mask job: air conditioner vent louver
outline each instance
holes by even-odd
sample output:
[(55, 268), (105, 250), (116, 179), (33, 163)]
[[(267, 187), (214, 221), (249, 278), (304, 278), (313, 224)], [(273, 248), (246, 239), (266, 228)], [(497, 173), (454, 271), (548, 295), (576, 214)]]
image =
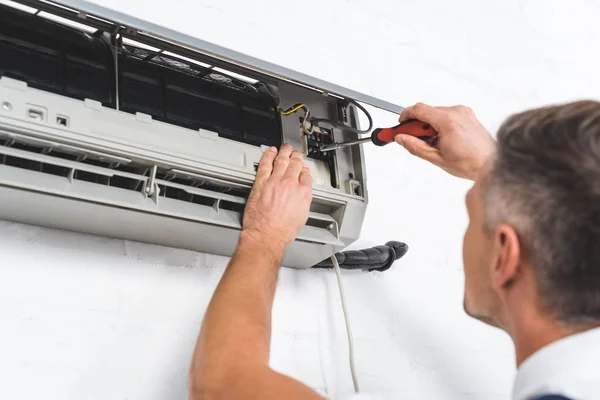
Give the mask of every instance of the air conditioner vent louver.
[[(119, 188), (127, 190), (140, 191), (142, 185), (145, 181), (144, 172), (147, 168), (140, 167), (136, 168), (108, 161), (104, 161), (93, 158), (83, 150), (78, 154), (42, 147), (17, 141), (13, 138), (3, 139), (2, 146), (5, 150), (0, 155), (0, 164), (43, 173)], [(80, 169), (73, 167), (77, 164), (93, 167), (89, 169)], [(99, 172), (103, 169), (117, 172), (117, 174)], [(17, 150), (11, 153), (9, 149)], [(118, 172), (124, 173), (120, 176)]]
[[(0, 164), (86, 182), (136, 192), (142, 192), (152, 170), (152, 166), (133, 163), (123, 164), (91, 158), (82, 148), (79, 154), (68, 153), (57, 149), (40, 147), (10, 138), (3, 140), (1, 144), (4, 149), (0, 151)], [(214, 207), (217, 199), (209, 194), (212, 192), (225, 195), (218, 198), (220, 208), (241, 213), (250, 190), (235, 189), (225, 186), (220, 186), (197, 179), (185, 178), (165, 169), (157, 169), (155, 178), (158, 186), (158, 198), (163, 197), (185, 202)], [(199, 194), (198, 190), (204, 191)], [(82, 166), (93, 166), (88, 168)]]
[[(225, 181), (208, 177), (204, 179), (199, 175), (175, 169), (160, 168), (109, 155), (96, 153), (67, 146), (63, 149), (61, 144), (44, 141), (40, 141), (16, 134), (4, 134), (0, 133), (0, 165), (63, 178), (75, 186), (79, 181), (94, 185), (99, 188), (108, 187), (137, 196), (133, 198), (150, 200), (156, 205), (160, 206), (162, 201), (166, 200), (206, 207), (217, 212), (228, 215), (228, 227), (241, 230), (241, 219), (250, 188), (240, 184), (228, 185)], [(339, 241), (337, 220), (328, 215), (315, 212), (311, 212), (305, 228), (310, 233), (317, 233), (322, 242), (309, 235), (299, 237), (300, 241), (311, 243), (335, 243)], [(131, 204), (119, 203), (119, 207), (135, 207), (135, 201)], [(154, 191), (148, 186), (153, 182), (156, 186)], [(87, 199), (102, 202), (101, 198)], [(188, 218), (196, 219), (192, 213)], [(77, 193), (69, 193), (75, 197)]]

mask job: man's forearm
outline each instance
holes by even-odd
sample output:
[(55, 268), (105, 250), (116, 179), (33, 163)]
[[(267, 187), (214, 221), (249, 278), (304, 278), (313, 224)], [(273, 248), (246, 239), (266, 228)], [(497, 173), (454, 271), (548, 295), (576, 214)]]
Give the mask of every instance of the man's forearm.
[(191, 387), (209, 387), (228, 380), (228, 374), (235, 374), (249, 364), (268, 366), (271, 329), (271, 317), (272, 307), (279, 268), (285, 249), (268, 248), (257, 238), (242, 232), (239, 245), (222, 278), (207, 309), (193, 359), (190, 380)]
[(271, 315), (278, 273), (287, 246), (292, 243), (305, 224), (308, 217), (312, 195), (312, 179), (309, 168), (303, 164), (303, 154), (293, 150), (290, 145), (283, 145), (278, 153), (275, 148), (266, 149), (261, 158), (253, 187), (246, 204), (238, 247), (217, 288), (206, 312), (194, 355), (190, 375), (190, 399), (199, 399), (252, 399), (283, 398), (291, 400), (320, 399), (319, 395), (307, 386), (291, 378), (270, 369), (268, 365), (271, 330)]

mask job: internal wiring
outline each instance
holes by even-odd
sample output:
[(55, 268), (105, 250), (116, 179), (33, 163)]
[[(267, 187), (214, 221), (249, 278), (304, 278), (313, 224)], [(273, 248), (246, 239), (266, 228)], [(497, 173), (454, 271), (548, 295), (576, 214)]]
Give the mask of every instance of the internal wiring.
[(303, 103), (297, 103), (286, 109), (279, 109), (282, 115), (286, 116), (297, 112), (302, 109), (305, 113), (302, 122), (302, 128), (305, 134), (312, 134), (315, 126), (325, 124), (344, 131), (351, 132), (361, 135), (362, 134), (368, 134), (373, 128), (373, 121), (371, 116), (367, 110), (359, 103), (353, 100), (347, 99), (346, 101), (345, 110), (348, 110), (349, 105), (353, 105), (363, 112), (368, 120), (369, 124), (367, 129), (361, 130), (347, 125), (343, 123), (325, 118), (314, 118), (310, 119), (310, 109)]
[(373, 121), (371, 116), (367, 110), (364, 107), (354, 100), (346, 99), (348, 105), (352, 104), (362, 111), (367, 118), (369, 122), (368, 128), (364, 130), (360, 130), (349, 126), (342, 123), (324, 118), (314, 118), (310, 120), (310, 123), (315, 126), (318, 126), (323, 123), (345, 131), (352, 132), (359, 134), (365, 134), (370, 133), (373, 127)]
[(342, 308), (345, 321), (347, 335), (348, 339), (349, 353), (349, 357), (350, 369), (355, 393), (359, 393), (359, 387), (357, 378), (356, 373), (354, 359), (354, 347), (353, 338), (350, 325), (349, 316), (347, 311), (345, 297), (342, 282), (340, 267), (337, 258), (332, 254), (331, 259), (333, 264), (337, 279), (339, 289)]
[(296, 112), (300, 109), (305, 108), (303, 109), (307, 110), (307, 107), (302, 103), (298, 103), (293, 106), (285, 110), (282, 110), (280, 111), (282, 115), (286, 115), (286, 116)]
[(313, 124), (307, 121), (310, 115), (310, 111), (308, 107), (303, 103), (297, 103), (292, 106), (284, 110), (280, 108), (279, 110), (282, 115), (286, 116), (295, 113), (301, 109), (303, 109), (305, 113), (301, 123), (303, 132), (309, 135), (313, 133)]

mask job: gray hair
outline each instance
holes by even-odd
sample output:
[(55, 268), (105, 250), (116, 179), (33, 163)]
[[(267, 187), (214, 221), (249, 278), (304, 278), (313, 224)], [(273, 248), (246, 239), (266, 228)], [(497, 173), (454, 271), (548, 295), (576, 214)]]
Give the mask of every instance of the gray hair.
[(534, 109), (509, 117), (500, 128), (497, 137), (497, 152), (490, 161), (489, 173), (482, 185), (486, 211), (486, 229), (491, 233), (501, 222), (512, 226), (516, 231), (526, 258), (531, 261), (538, 284), (541, 306), (557, 319), (566, 323), (576, 324), (600, 321), (600, 101), (580, 101), (563, 105)]

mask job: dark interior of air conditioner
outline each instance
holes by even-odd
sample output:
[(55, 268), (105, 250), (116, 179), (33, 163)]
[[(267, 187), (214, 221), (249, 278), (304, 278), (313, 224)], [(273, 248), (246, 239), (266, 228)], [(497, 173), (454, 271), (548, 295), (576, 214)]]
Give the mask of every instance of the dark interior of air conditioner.
[(32, 14), (0, 5), (0, 75), (25, 81), (29, 86), (80, 100), (87, 98), (101, 102), (104, 106), (130, 113), (146, 113), (156, 120), (191, 129), (205, 129), (216, 132), (222, 137), (255, 145), (279, 146), (282, 141), (282, 128), (277, 101), (265, 84), (259, 81), (248, 82), (177, 56), (124, 43), (122, 37), (109, 34), (100, 30), (90, 33)]

